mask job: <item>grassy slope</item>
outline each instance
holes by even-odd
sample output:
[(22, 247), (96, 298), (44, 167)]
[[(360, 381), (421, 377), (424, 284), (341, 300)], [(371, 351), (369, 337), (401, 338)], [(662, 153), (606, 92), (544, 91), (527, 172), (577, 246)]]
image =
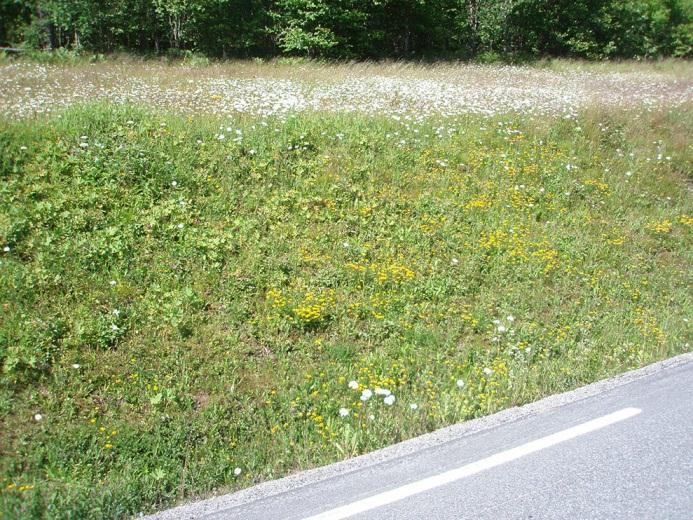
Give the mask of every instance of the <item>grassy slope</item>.
[[(219, 141), (219, 121), (177, 118), (94, 105), (49, 121), (0, 125), (0, 246), (11, 248), (0, 256), (0, 441), (1, 509), (7, 517), (117, 517), (222, 487), (234, 489), (304, 468), (371, 450), (438, 427), (558, 392), (689, 349), (691, 232), (690, 153), (684, 136), (692, 134), (690, 112), (651, 114), (584, 114), (578, 121), (464, 118), (414, 126), (357, 116), (307, 115), (286, 121), (226, 121)], [(397, 400), (389, 407), (376, 395), (362, 407), (360, 390), (379, 386), (393, 390)]]

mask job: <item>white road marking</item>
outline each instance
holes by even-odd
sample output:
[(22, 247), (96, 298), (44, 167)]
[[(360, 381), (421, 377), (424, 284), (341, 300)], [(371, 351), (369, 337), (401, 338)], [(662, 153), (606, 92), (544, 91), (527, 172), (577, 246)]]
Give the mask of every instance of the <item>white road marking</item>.
[(436, 488), (539, 451), (638, 415), (642, 410), (635, 408), (625, 408), (615, 412), (541, 438), (463, 466), (367, 498), (350, 503), (304, 519), (305, 520), (339, 520), (392, 503), (417, 494)]

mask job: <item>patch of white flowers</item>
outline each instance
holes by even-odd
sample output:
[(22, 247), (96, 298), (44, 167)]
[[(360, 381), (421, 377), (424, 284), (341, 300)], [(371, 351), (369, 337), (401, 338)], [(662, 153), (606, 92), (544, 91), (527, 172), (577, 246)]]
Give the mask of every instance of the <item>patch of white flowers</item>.
[[(580, 110), (589, 106), (641, 106), (648, 110), (661, 106), (676, 106), (690, 101), (693, 89), (686, 81), (655, 74), (584, 71), (552, 71), (527, 67), (466, 65), (424, 69), (425, 77), (403, 71), (387, 75), (372, 71), (344, 70), (332, 78), (296, 79), (233, 76), (229, 71), (212, 68), (195, 70), (195, 75), (186, 81), (166, 82), (171, 67), (153, 63), (136, 68), (124, 79), (118, 66), (106, 66), (97, 73), (87, 69), (25, 63), (9, 63), (0, 67), (0, 113), (15, 117), (28, 117), (36, 114), (53, 112), (86, 100), (107, 100), (120, 104), (129, 102), (187, 113), (204, 113), (217, 115), (248, 114), (262, 116), (280, 116), (307, 111), (357, 112), (401, 118), (476, 114), (488, 116), (519, 112), (538, 115), (550, 115), (573, 119)], [(240, 143), (243, 137), (239, 130), (223, 126), (215, 138), (222, 141), (232, 134), (235, 142)], [(83, 135), (79, 147), (88, 148), (87, 137)], [(437, 159), (439, 167), (447, 167), (446, 159)], [(25, 88), (26, 82), (31, 82), (34, 88)]]

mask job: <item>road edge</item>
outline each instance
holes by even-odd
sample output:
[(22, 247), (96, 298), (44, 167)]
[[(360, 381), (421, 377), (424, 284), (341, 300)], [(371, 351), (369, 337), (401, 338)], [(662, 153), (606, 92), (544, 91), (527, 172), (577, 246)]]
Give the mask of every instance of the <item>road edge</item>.
[(290, 491), (340, 475), (405, 456), (426, 449), (505, 424), (546, 412), (605, 392), (657, 373), (693, 362), (693, 352), (689, 352), (560, 394), (556, 394), (522, 406), (510, 408), (491, 415), (459, 423), (362, 455), (317, 468), (303, 471), (275, 480), (269, 481), (235, 492), (183, 504), (173, 508), (155, 513), (145, 517), (150, 520), (195, 519), (227, 509)]

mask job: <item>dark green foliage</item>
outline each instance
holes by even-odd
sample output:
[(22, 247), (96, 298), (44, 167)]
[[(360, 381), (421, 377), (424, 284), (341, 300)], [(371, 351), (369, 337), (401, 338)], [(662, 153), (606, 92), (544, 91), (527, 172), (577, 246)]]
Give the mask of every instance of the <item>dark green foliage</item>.
[(346, 58), (417, 57), (502, 57), (551, 55), (589, 58), (622, 57), (690, 56), (692, 33), (690, 4), (683, 0), (460, 0), (41, 0), (4, 0), (0, 5), (0, 42), (5, 45), (22, 43), (31, 48), (73, 48), (101, 52), (128, 50), (140, 52), (197, 51), (216, 57), (287, 54), (315, 57)]
[(0, 45), (21, 45), (33, 49), (68, 49), (102, 53), (122, 50), (143, 53), (186, 55), (195, 52), (217, 58), (284, 55), (342, 59), (385, 58), (475, 58), (481, 61), (559, 56), (593, 59), (622, 58), (691, 57), (693, 41), (693, 3), (688, 0), (289, 0), (0, 0)]

